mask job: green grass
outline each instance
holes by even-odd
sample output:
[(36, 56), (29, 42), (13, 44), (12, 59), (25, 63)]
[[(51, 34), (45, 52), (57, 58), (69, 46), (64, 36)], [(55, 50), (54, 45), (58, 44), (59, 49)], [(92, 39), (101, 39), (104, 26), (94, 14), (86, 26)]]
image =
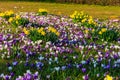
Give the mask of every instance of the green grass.
[[(8, 1), (9, 2), (4, 1), (0, 1), (0, 11), (13, 10), (16, 12), (21, 12), (19, 11), (26, 12), (37, 12), (39, 8), (43, 8), (48, 9), (49, 13), (60, 14), (60, 13), (64, 15), (68, 15), (68, 16), (73, 13), (73, 11), (77, 10), (78, 11), (83, 11), (88, 14), (94, 17), (95, 18), (105, 18), (103, 19), (108, 18), (111, 16), (120, 16), (120, 7), (118, 6), (105, 6), (93, 5), (89, 5), (73, 4), (67, 4), (53, 3), (37, 2), (26, 2), (22, 1), (24, 2), (20, 2), (16, 1), (18, 2)], [(18, 8), (15, 8), (16, 7)]]

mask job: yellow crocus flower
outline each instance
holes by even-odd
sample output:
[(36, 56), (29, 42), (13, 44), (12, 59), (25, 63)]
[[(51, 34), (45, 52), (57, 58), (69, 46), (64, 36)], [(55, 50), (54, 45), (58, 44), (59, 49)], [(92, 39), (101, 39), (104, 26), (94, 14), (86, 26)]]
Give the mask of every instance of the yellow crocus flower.
[(11, 17), (10, 17), (8, 21), (9, 22), (11, 23), (14, 19)]
[(72, 18), (78, 18), (78, 12), (77, 11), (73, 11), (75, 12), (71, 15), (69, 16)]
[(43, 31), (40, 33), (44, 36), (46, 33)]
[(89, 19), (93, 19), (92, 16), (89, 16)]
[(49, 12), (45, 9), (39, 9), (39, 12)]
[(77, 15), (78, 13), (78, 11), (74, 11), (74, 15)]
[(59, 36), (61, 34), (58, 32), (56, 32), (56, 35)]
[(83, 24), (87, 19), (86, 18), (81, 21)]
[(106, 76), (104, 79), (105, 80), (113, 80), (113, 78), (111, 76), (107, 75)]
[(15, 13), (11, 10), (10, 9), (9, 13), (13, 14)]
[(74, 15), (70, 15), (70, 18), (74, 18)]
[(85, 32), (87, 34), (90, 32), (86, 29)]
[(92, 24), (94, 22), (93, 19), (89, 19), (88, 22), (90, 24)]
[(81, 15), (84, 15), (84, 13), (85, 12), (81, 11)]
[(27, 36), (29, 33), (29, 29), (28, 31), (25, 27), (23, 30), (23, 31)]
[(101, 30), (100, 32), (99, 30), (99, 34), (102, 34)]
[(3, 17), (5, 14), (4, 13), (0, 13), (0, 17)]
[(92, 29), (92, 32), (96, 31), (94, 30), (96, 29)]
[(29, 33), (28, 29), (27, 31), (24, 32), (27, 36)]
[(102, 28), (101, 30), (102, 32), (106, 32), (108, 30), (106, 28)]
[(56, 29), (52, 28), (51, 32), (56, 33), (57, 32)]
[(52, 27), (50, 27), (49, 26), (48, 31), (51, 31)]
[(41, 33), (44, 29), (42, 26), (39, 30), (38, 28), (38, 32)]
[(16, 19), (20, 19), (20, 15), (18, 15), (17, 14)]
[(11, 10), (10, 11), (6, 11), (5, 14), (5, 15), (10, 16), (15, 13)]
[(16, 21), (16, 24), (18, 24), (18, 21)]

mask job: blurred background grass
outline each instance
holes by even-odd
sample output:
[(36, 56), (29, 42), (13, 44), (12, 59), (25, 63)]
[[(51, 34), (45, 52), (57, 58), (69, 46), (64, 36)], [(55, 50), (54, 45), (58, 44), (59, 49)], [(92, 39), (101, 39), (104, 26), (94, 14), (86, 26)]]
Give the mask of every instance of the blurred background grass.
[(68, 3), (72, 3), (85, 4), (91, 4), (104, 5), (115, 5), (120, 6), (120, 0), (0, 0), (3, 1), (37, 1), (50, 2), (55, 2)]
[(112, 17), (119, 16), (120, 16), (120, 7), (118, 6), (105, 6), (95, 5), (91, 5), (83, 4), (85, 5), (80, 4), (68, 3), (70, 4), (64, 3), (57, 3), (41, 2), (25, 1), (0, 1), (0, 11), (13, 10), (16, 12), (37, 12), (39, 8), (43, 8), (48, 9), (49, 13), (56, 14), (60, 14), (69, 16), (71, 14), (76, 10), (79, 11), (83, 11), (88, 14), (94, 17), (95, 18), (108, 18), (112, 16)]

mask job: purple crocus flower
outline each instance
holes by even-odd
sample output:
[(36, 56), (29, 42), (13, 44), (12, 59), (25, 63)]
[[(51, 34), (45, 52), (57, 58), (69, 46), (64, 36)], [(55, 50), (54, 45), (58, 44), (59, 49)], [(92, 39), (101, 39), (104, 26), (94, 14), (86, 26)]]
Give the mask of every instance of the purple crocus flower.
[(82, 64), (78, 64), (78, 67), (81, 68), (84, 66)]
[(86, 68), (82, 68), (82, 72), (85, 73), (86, 72)]
[(66, 66), (62, 66), (61, 69), (64, 70), (66, 69)]
[(86, 59), (86, 64), (89, 64), (90, 63), (90, 59), (88, 59), (87, 61)]
[(109, 56), (109, 52), (106, 52), (105, 54), (105, 58), (108, 58)]
[(34, 79), (37, 79), (38, 77), (38, 72), (36, 72), (33, 76)]
[(88, 75), (85, 75), (84, 78), (84, 80), (89, 80), (89, 79)]
[(16, 61), (15, 60), (12, 64), (14, 65), (12, 66), (15, 66), (19, 63)]
[(12, 72), (9, 74), (13, 77), (14, 76), (14, 72)]
[(32, 78), (32, 75), (29, 73), (26, 74), (26, 79), (29, 80), (33, 79)]
[(10, 78), (7, 74), (5, 77), (5, 80), (10, 80)]
[(119, 57), (117, 56), (119, 55), (115, 54), (113, 55), (114, 59), (117, 59)]
[(37, 62), (36, 65), (37, 68), (41, 70), (44, 64), (41, 62)]
[(110, 68), (110, 64), (109, 64), (105, 66), (104, 69), (109, 69)]
[(27, 62), (23, 65), (28, 66), (29, 66), (29, 63)]
[(72, 65), (70, 64), (67, 65), (68, 68), (72, 68)]

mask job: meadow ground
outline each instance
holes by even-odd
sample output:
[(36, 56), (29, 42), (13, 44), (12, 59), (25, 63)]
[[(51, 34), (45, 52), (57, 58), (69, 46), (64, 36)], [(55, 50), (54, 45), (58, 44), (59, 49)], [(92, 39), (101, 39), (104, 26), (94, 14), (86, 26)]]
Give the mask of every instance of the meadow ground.
[(73, 4), (68, 4), (52, 3), (36, 2), (15, 2), (7, 1), (9, 2), (5, 1), (0, 1), (0, 11), (13, 10), (16, 12), (21, 12), (19, 11), (26, 12), (36, 12), (39, 8), (43, 8), (47, 9), (50, 13), (57, 14), (69, 15), (73, 13), (72, 12), (76, 10), (79, 11), (85, 11), (83, 12), (87, 13), (95, 18), (109, 18), (111, 16), (120, 16), (120, 7), (118, 6), (105, 6), (93, 5), (89, 5)]

